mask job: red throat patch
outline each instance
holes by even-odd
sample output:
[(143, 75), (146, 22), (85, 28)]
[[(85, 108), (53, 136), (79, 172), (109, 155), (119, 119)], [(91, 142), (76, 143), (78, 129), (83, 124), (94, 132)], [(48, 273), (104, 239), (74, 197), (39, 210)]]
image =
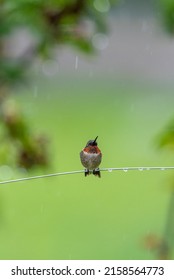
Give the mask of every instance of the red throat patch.
[(82, 150), (88, 153), (98, 154), (102, 152), (100, 150), (97, 146), (89, 146), (83, 149), (85, 150)]

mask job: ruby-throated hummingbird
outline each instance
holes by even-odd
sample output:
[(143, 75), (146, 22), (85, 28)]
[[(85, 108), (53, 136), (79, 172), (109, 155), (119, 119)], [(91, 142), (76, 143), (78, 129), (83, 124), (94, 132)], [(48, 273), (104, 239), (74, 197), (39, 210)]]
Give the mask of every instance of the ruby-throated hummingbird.
[(101, 162), (102, 156), (102, 154), (100, 150), (97, 146), (97, 142), (96, 141), (98, 137), (98, 136), (94, 139), (96, 140), (89, 140), (86, 145), (84, 149), (80, 152), (80, 157), (82, 165), (86, 168), (85, 171), (85, 176), (86, 176), (92, 173), (96, 176), (101, 177), (100, 171), (99, 168), (98, 168)]

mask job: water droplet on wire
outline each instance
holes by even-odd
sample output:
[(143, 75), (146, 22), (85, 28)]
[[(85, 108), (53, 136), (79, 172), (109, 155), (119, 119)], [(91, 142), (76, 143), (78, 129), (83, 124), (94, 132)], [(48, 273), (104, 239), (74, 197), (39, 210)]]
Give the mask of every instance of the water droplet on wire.
[(143, 168), (140, 168), (137, 170), (142, 171), (143, 171)]
[(129, 170), (126, 168), (124, 168), (123, 171), (126, 172)]

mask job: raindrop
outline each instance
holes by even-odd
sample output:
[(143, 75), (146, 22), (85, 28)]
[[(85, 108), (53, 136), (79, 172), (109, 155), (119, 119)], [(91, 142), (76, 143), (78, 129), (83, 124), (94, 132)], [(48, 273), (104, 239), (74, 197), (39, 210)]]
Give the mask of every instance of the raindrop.
[(92, 43), (95, 48), (99, 50), (103, 50), (108, 47), (109, 42), (108, 38), (105, 34), (99, 33), (98, 33), (94, 35), (92, 39)]
[(166, 168), (161, 168), (161, 171), (164, 171), (165, 169)]
[(114, 171), (110, 168), (107, 170), (110, 172)]
[(34, 89), (34, 98), (37, 98), (38, 94), (38, 88), (35, 84)]
[(109, 0), (95, 0), (93, 6), (94, 4), (95, 9), (100, 12), (103, 13), (108, 12), (110, 9), (110, 5)]
[(151, 170), (149, 169), (151, 168), (146, 168), (147, 171)]
[(77, 55), (75, 58), (75, 69), (79, 68), (78, 67), (78, 62), (79, 60)]

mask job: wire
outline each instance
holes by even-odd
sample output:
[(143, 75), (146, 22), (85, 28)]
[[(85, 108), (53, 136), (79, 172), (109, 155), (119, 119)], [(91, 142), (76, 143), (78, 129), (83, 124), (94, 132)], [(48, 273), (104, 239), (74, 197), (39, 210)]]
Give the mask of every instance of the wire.
[[(20, 182), (29, 180), (40, 179), (44, 178), (60, 176), (65, 175), (76, 174), (80, 173), (84, 173), (84, 170), (80, 170), (76, 171), (61, 172), (49, 174), (34, 176), (27, 177), (15, 179), (8, 180), (2, 181), (1, 180), (0, 184), (4, 184)], [(162, 170), (160, 171), (166, 170), (170, 170), (174, 169), (174, 166), (163, 167), (159, 167), (155, 166), (157, 167), (127, 167), (109, 168), (101, 168), (100, 171), (106, 171), (110, 172), (115, 171), (124, 171), (124, 172), (136, 170), (141, 171), (158, 170)]]

